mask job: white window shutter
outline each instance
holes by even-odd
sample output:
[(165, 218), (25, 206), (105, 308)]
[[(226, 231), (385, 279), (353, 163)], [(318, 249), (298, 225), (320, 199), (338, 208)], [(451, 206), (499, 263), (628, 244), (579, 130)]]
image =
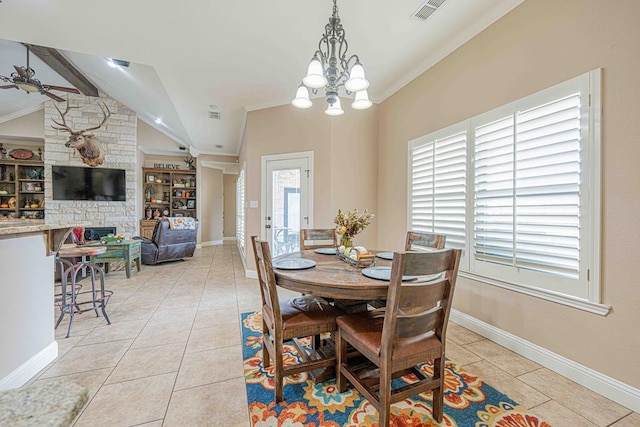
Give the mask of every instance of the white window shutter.
[(466, 169), (467, 131), (458, 131), (448, 135), (428, 141), (416, 141), (412, 144), (411, 155), (411, 192), (410, 230), (443, 234), (447, 236), (446, 247), (465, 249), (466, 189)]
[(516, 224), (515, 266), (577, 277), (579, 271), (580, 185), (581, 181), (580, 100), (579, 93), (517, 114), (515, 193)]

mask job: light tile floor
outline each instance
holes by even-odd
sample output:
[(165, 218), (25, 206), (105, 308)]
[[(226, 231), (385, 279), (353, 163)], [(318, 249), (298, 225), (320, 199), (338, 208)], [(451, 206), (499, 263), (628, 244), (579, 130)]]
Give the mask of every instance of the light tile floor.
[[(41, 382), (63, 377), (84, 385), (89, 389), (90, 401), (76, 421), (75, 426), (248, 426), (249, 422), (244, 384), (239, 319), (240, 313), (260, 309), (260, 299), (256, 280), (246, 278), (234, 241), (220, 246), (202, 248), (191, 260), (155, 266), (145, 266), (126, 280), (124, 271), (113, 271), (107, 275), (107, 287), (115, 292), (107, 308), (113, 323), (109, 325), (89, 312), (78, 316), (69, 339), (65, 339), (66, 319), (56, 333), (59, 345), (59, 358), (40, 373), (33, 381)], [(448, 357), (545, 419), (553, 426), (640, 426), (640, 415), (587, 389), (452, 322), (448, 331)], [(289, 297), (294, 294), (283, 290), (280, 297)]]

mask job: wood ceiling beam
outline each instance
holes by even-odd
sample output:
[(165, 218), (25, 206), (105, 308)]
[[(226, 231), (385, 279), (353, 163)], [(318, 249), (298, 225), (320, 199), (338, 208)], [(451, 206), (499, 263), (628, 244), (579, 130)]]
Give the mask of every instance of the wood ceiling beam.
[(87, 96), (98, 97), (98, 89), (85, 77), (56, 49), (47, 47), (33, 45), (29, 45), (29, 49), (33, 53), (83, 94)]

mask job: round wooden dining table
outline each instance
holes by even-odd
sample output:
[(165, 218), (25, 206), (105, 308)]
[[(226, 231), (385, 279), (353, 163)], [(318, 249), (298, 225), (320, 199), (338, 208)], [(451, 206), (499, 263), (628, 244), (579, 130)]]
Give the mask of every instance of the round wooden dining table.
[[(340, 259), (335, 255), (320, 254), (312, 250), (308, 250), (283, 255), (273, 259), (275, 276), (277, 285), (290, 290), (322, 297), (346, 300), (358, 300), (365, 301), (369, 300), (386, 299), (389, 282), (367, 277), (362, 274), (362, 268), (355, 267)], [(301, 258), (312, 260), (316, 262), (315, 266), (311, 268), (298, 270), (281, 269), (275, 268), (278, 261), (299, 259)], [(376, 257), (375, 267), (391, 266), (391, 261)], [(369, 251), (375, 254), (382, 251)]]

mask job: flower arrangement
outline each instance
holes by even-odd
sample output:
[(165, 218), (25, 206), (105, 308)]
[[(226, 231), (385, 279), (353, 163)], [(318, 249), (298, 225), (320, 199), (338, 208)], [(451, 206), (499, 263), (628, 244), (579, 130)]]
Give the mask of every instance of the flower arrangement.
[(351, 247), (351, 239), (366, 228), (375, 215), (371, 213), (366, 209), (360, 213), (357, 209), (344, 213), (339, 209), (334, 221), (336, 225), (336, 233), (341, 236), (340, 246), (344, 246)]

